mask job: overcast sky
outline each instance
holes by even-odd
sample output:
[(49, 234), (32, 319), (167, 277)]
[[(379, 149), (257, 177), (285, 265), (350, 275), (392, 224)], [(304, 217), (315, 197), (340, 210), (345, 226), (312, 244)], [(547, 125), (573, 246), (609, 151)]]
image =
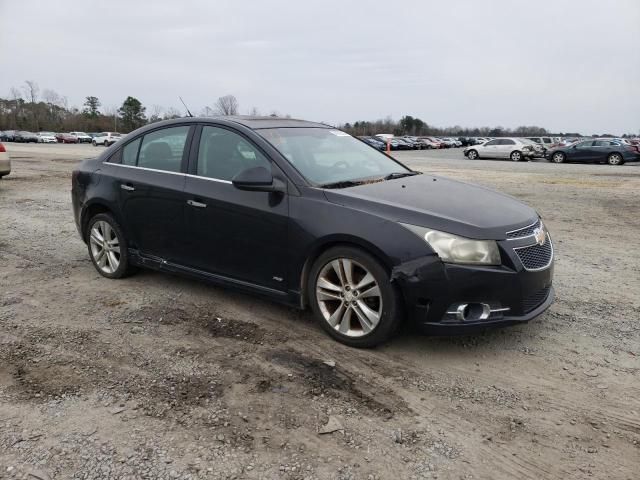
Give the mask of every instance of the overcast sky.
[(0, 0), (0, 96), (8, 97), (10, 88), (31, 80), (68, 97), (70, 104), (80, 106), (88, 95), (98, 96), (105, 107), (119, 106), (128, 94), (139, 98), (144, 105), (180, 106), (177, 96), (181, 95), (195, 114), (224, 94), (237, 96), (243, 114), (255, 106), (264, 115), (276, 111), (300, 118), (335, 123), (410, 114), (436, 126), (499, 126), (539, 125), (554, 131), (605, 132), (640, 132), (640, 0), (555, 0), (519, 1), (501, 0), (401, 1), (293, 0), (131, 1)]

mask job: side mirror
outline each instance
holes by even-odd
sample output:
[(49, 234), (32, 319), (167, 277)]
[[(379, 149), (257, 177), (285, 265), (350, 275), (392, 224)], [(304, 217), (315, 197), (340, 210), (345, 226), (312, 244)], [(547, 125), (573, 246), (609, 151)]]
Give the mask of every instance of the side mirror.
[(274, 192), (285, 192), (285, 183), (277, 179), (274, 179), (272, 173), (264, 167), (259, 166), (257, 167), (253, 167), (242, 171), (232, 178), (232, 184), (237, 188), (241, 190), (251, 191)]

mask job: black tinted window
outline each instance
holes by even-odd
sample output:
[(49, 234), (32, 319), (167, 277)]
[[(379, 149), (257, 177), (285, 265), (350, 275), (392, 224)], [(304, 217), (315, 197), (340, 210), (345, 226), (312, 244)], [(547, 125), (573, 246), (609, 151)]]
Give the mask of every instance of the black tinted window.
[(121, 163), (125, 165), (129, 165), (134, 166), (137, 164), (137, 160), (138, 150), (140, 143), (140, 139), (137, 139), (132, 142), (128, 143), (122, 150), (122, 157)]
[(180, 172), (183, 154), (190, 126), (179, 126), (155, 131), (145, 135), (143, 138), (138, 160), (138, 166), (148, 168), (174, 172)]
[(270, 170), (270, 163), (267, 158), (250, 143), (238, 134), (226, 129), (217, 127), (205, 126), (202, 130), (199, 147), (197, 167), (197, 175), (205, 177), (230, 181), (236, 174), (253, 167), (262, 166)]

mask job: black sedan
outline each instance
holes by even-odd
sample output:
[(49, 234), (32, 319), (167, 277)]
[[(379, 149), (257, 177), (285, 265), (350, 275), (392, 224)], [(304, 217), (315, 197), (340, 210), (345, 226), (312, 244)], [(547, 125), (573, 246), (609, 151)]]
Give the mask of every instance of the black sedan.
[(38, 143), (38, 136), (34, 133), (26, 131), (18, 131), (17, 133), (16, 131), (13, 142), (26, 143)]
[(326, 125), (288, 119), (245, 117), (187, 118), (154, 123), (133, 132), (94, 159), (84, 160), (72, 174), (72, 199), (75, 221), (96, 270), (106, 278), (121, 278), (142, 267), (183, 274), (262, 295), (300, 308), (311, 307), (321, 326), (334, 338), (353, 347), (370, 347), (387, 340), (405, 319), (415, 323), (425, 331), (435, 333), (468, 332), (476, 328), (525, 322), (541, 314), (552, 303), (553, 248), (549, 234), (534, 209), (508, 196), (465, 183), (415, 171), (349, 135)]
[(379, 150), (382, 151), (386, 150), (386, 143), (381, 140), (376, 138), (363, 136), (364, 137), (358, 137), (362, 141)]
[(557, 146), (546, 151), (545, 157), (553, 163), (575, 162), (592, 163), (607, 163), (610, 165), (621, 165), (628, 161), (633, 161), (638, 160), (636, 152), (632, 149), (622, 143), (606, 139), (602, 139), (590, 140), (592, 139), (563, 146)]

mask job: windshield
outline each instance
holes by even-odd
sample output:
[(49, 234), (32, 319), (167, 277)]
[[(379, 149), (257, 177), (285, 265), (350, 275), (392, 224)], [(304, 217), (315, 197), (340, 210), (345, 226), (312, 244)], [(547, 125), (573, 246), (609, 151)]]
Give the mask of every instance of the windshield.
[(318, 186), (341, 182), (361, 181), (366, 179), (383, 178), (395, 173), (402, 174), (411, 174), (410, 170), (370, 146), (343, 132), (336, 130), (321, 128), (275, 128), (256, 130), (259, 134), (269, 142), (311, 183)]

